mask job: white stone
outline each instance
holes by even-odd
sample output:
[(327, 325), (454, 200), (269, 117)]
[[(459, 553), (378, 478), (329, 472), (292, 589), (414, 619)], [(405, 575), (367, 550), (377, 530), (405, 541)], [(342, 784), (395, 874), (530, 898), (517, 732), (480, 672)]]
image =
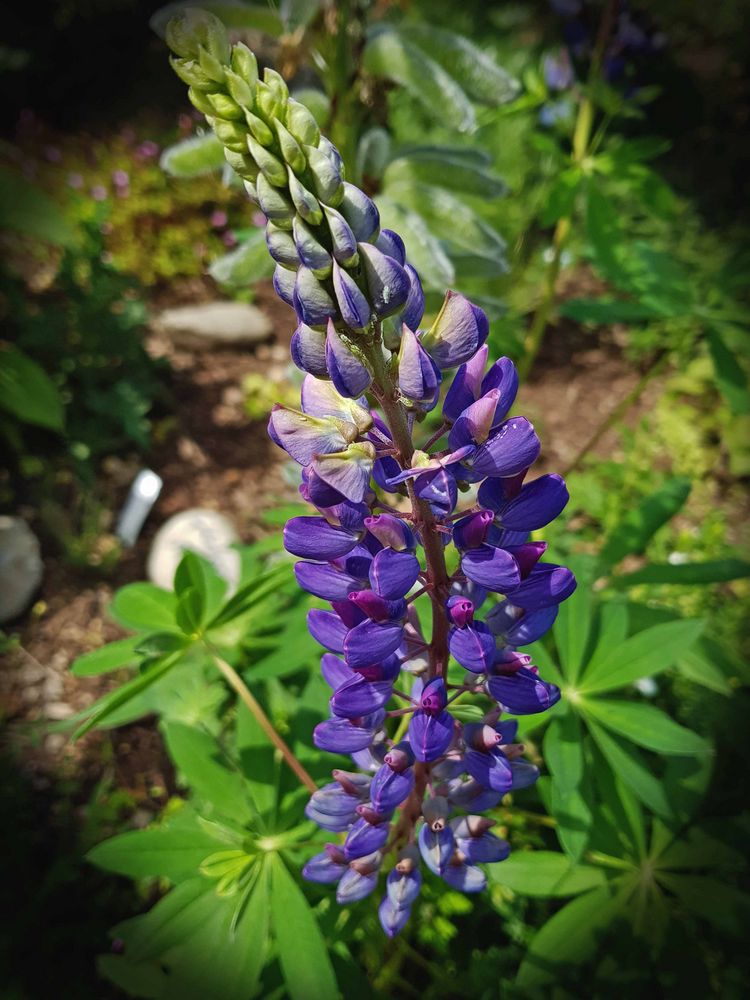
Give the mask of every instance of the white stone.
[(217, 301), (208, 303), (169, 308), (163, 311), (154, 318), (153, 324), (156, 330), (166, 335), (175, 342), (188, 347), (209, 349), (218, 346), (238, 346), (261, 343), (269, 338), (273, 331), (273, 324), (267, 315), (251, 304), (227, 301)]
[(175, 571), (184, 551), (189, 550), (208, 559), (233, 590), (238, 586), (240, 572), (240, 558), (238, 552), (230, 547), (238, 542), (239, 538), (233, 525), (223, 514), (207, 509), (193, 508), (179, 513), (170, 518), (158, 531), (152, 544), (147, 563), (147, 572), (151, 581), (162, 588), (172, 589)]
[(42, 580), (43, 567), (38, 540), (25, 521), (18, 517), (0, 516), (0, 624), (7, 623), (19, 616), (29, 605)]

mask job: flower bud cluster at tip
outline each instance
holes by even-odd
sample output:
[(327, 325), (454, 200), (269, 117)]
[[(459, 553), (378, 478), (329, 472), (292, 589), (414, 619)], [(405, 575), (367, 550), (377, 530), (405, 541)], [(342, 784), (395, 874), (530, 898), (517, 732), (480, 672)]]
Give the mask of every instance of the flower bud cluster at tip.
[[(466, 893), (480, 891), (487, 882), (481, 865), (507, 858), (509, 846), (490, 832), (491, 821), (480, 815), (498, 804), (507, 792), (533, 784), (539, 770), (523, 760), (514, 720), (501, 718), (542, 712), (559, 700), (560, 690), (540, 677), (530, 656), (518, 650), (545, 634), (576, 582), (568, 568), (541, 561), (546, 545), (528, 538), (559, 515), (569, 498), (564, 481), (554, 474), (525, 481), (541, 447), (533, 426), (523, 417), (509, 416), (518, 388), (517, 370), (508, 357), (489, 364), (487, 316), (463, 296), (449, 291), (432, 327), (420, 331), (424, 300), (416, 271), (407, 264), (402, 238), (380, 227), (377, 209), (366, 195), (345, 181), (340, 157), (305, 108), (290, 98), (281, 76), (267, 69), (261, 81), (255, 58), (243, 44), (230, 47), (223, 27), (213, 16), (189, 8), (170, 23), (166, 39), (175, 53), (173, 65), (226, 147), (228, 159), (268, 218), (268, 249), (276, 261), (275, 289), (298, 313), (291, 355), (305, 374), (299, 408), (276, 405), (269, 420), (269, 436), (302, 468), (300, 492), (318, 514), (292, 518), (284, 528), (284, 548), (298, 558), (294, 571), (301, 587), (331, 605), (308, 612), (308, 630), (325, 649), (320, 668), (331, 689), (330, 716), (313, 731), (316, 748), (351, 758), (358, 771), (334, 770), (333, 781), (313, 794), (305, 812), (322, 828), (343, 837), (307, 862), (303, 874), (311, 881), (335, 884), (338, 902), (351, 903), (374, 891), (381, 868), (391, 866), (378, 916), (391, 937), (405, 926), (426, 870)], [(408, 412), (427, 413), (439, 404), (442, 372), (457, 369), (442, 404), (445, 447), (410, 453), (406, 462), (383, 415), (368, 405), (366, 390)], [(449, 656), (467, 672), (455, 695), (422, 630), (416, 606), (422, 594), (439, 616)], [(417, 551), (435, 545), (425, 532), (436, 533), (443, 550), (454, 546), (456, 567), (437, 601), (429, 569), (423, 570)], [(462, 723), (450, 707), (456, 696), (482, 698), (482, 722)], [(417, 506), (407, 515), (381, 502), (382, 493), (408, 495)], [(476, 504), (456, 513), (460, 493), (475, 490)], [(481, 609), (490, 592), (502, 596), (481, 620)]]

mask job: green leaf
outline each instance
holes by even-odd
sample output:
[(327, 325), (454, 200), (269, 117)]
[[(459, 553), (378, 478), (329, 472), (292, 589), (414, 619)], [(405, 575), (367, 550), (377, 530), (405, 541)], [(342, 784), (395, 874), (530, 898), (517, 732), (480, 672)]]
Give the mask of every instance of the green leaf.
[(639, 323), (648, 321), (659, 317), (659, 312), (651, 307), (641, 302), (623, 299), (599, 298), (601, 299), (571, 299), (561, 304), (558, 310), (560, 314), (577, 322), (601, 325), (606, 325), (617, 322), (622, 323)]
[(365, 177), (377, 179), (381, 178), (391, 155), (392, 140), (387, 130), (379, 126), (375, 126), (366, 130), (362, 135), (357, 146), (356, 161), (357, 176), (361, 179)]
[(461, 86), (432, 58), (397, 29), (378, 25), (369, 35), (363, 54), (363, 68), (372, 75), (389, 79), (403, 87), (432, 115), (441, 123), (462, 132), (474, 131), (476, 124), (476, 118), (472, 104)]
[(632, 554), (642, 554), (656, 531), (682, 509), (690, 493), (692, 482), (685, 477), (674, 477), (658, 490), (646, 498), (636, 507), (631, 509), (614, 529), (604, 544), (600, 554), (600, 560), (603, 567), (609, 568), (620, 562), (626, 556)]
[(185, 550), (175, 572), (174, 583), (174, 591), (180, 599), (186, 590), (192, 588), (199, 594), (201, 609), (199, 624), (203, 624), (208, 619), (214, 618), (220, 608), (227, 589), (227, 582), (220, 576), (211, 562), (202, 556), (189, 550)]
[(710, 745), (699, 735), (679, 725), (663, 712), (652, 705), (627, 701), (593, 698), (585, 701), (585, 713), (591, 716), (607, 728), (641, 746), (658, 753), (684, 755), (710, 753)]
[(238, 703), (235, 736), (235, 746), (243, 774), (251, 786), (253, 799), (260, 813), (265, 815), (275, 807), (280, 773), (279, 763), (276, 757), (275, 749), (255, 718), (243, 703)]
[(284, 677), (296, 672), (318, 657), (320, 650), (318, 644), (307, 631), (303, 614), (298, 616), (290, 617), (283, 630), (279, 635), (275, 650), (268, 655), (260, 659), (254, 664), (250, 675), (254, 681), (263, 679)]
[(73, 739), (78, 739), (97, 726), (102, 724), (106, 719), (164, 677), (176, 664), (179, 658), (179, 654), (173, 654), (161, 660), (155, 661), (139, 675), (122, 685), (114, 691), (102, 697), (90, 707), (88, 718), (73, 734)]
[(384, 177), (384, 188), (389, 189), (402, 185), (429, 185), (454, 191), (461, 195), (468, 195), (486, 199), (498, 198), (508, 191), (505, 182), (482, 163), (463, 156), (457, 156), (454, 147), (435, 147), (394, 157), (386, 169)]
[(59, 432), (63, 431), (65, 419), (62, 399), (56, 386), (38, 364), (21, 351), (13, 347), (4, 348), (0, 347), (0, 408), (16, 417), (19, 421)]
[(160, 164), (163, 170), (172, 176), (184, 179), (192, 178), (222, 170), (226, 163), (223, 143), (211, 132), (206, 134), (186, 139), (166, 148), (161, 155)]
[(584, 771), (582, 735), (580, 721), (574, 713), (570, 711), (553, 719), (546, 731), (543, 744), (543, 758), (555, 781), (556, 786), (561, 794), (575, 790), (580, 784)]
[(577, 895), (604, 885), (606, 880), (602, 869), (591, 866), (574, 864), (564, 855), (557, 852), (541, 850), (519, 850), (511, 853), (510, 857), (500, 864), (489, 866), (487, 870), (491, 881), (507, 887), (520, 894), (535, 897), (561, 897)]
[(588, 844), (594, 817), (589, 803), (583, 793), (583, 787), (564, 790), (558, 787), (556, 781), (549, 779), (540, 779), (540, 792), (543, 796), (549, 812), (557, 819), (556, 833), (560, 844), (568, 856), (574, 861), (579, 861)]
[[(127, 956), (128, 962), (139, 963), (155, 958), (182, 944), (184, 940), (198, 933), (204, 922), (216, 905), (213, 887), (204, 877), (193, 877), (176, 886), (156, 903), (147, 913), (126, 925)], [(215, 850), (217, 842), (213, 841), (210, 850)]]
[(697, 827), (687, 830), (679, 839), (672, 840), (656, 859), (658, 869), (693, 869), (714, 868), (743, 869), (745, 865), (745, 858), (743, 854)]
[(76, 232), (59, 206), (42, 191), (19, 173), (4, 166), (0, 166), (0, 228), (17, 232), (57, 246), (68, 247), (74, 246), (76, 241)]
[(709, 922), (728, 934), (744, 937), (750, 920), (750, 895), (707, 876), (659, 873), (659, 881), (677, 896), (681, 903), (692, 913), (701, 919)]
[(260, 573), (237, 591), (226, 603), (215, 618), (210, 621), (208, 627), (211, 630), (217, 629), (233, 621), (246, 613), (270, 595), (276, 592), (290, 576), (291, 568), (289, 564), (281, 564), (264, 573)]
[(611, 598), (600, 607), (598, 636), (594, 650), (585, 666), (585, 671), (594, 674), (598, 668), (599, 663), (607, 657), (612, 649), (619, 647), (625, 641), (628, 631), (628, 606), (625, 600), (620, 597)]
[(572, 596), (562, 603), (553, 628), (553, 633), (564, 677), (570, 684), (574, 684), (580, 674), (592, 624), (593, 602), (592, 586), (594, 571), (593, 560), (575, 557), (568, 564), (577, 577), (577, 587)]
[(108, 672), (113, 670), (130, 666), (137, 662), (139, 657), (135, 651), (136, 647), (142, 640), (140, 636), (134, 636), (129, 638), (118, 640), (78, 657), (72, 664), (70, 669), (73, 674), (80, 677), (92, 676)]
[(579, 192), (583, 175), (579, 167), (574, 167), (560, 172), (553, 183), (547, 197), (547, 201), (540, 214), (540, 222), (542, 226), (550, 226), (554, 224), (561, 218), (572, 214), (576, 198)]
[(201, 624), (205, 617), (204, 604), (202, 596), (198, 589), (191, 586), (184, 590), (178, 598), (175, 614), (175, 619), (178, 626), (187, 637), (192, 637), (200, 632)]
[(291, 96), (300, 103), (302, 103), (311, 113), (320, 127), (323, 128), (328, 121), (331, 109), (331, 103), (328, 97), (322, 90), (311, 87), (297, 88), (292, 92)]
[(111, 838), (97, 845), (88, 852), (87, 859), (98, 867), (135, 879), (165, 877), (175, 882), (197, 875), (199, 867), (204, 859), (217, 850), (217, 841), (198, 825), (195, 813), (188, 807), (183, 807), (173, 819), (154, 827), (126, 832)]
[(560, 979), (561, 967), (581, 963), (593, 955), (603, 934), (614, 919), (624, 908), (624, 898), (614, 895), (609, 887), (603, 885), (569, 903), (546, 922), (533, 938), (518, 973), (516, 984), (526, 991)]
[(442, 291), (453, 282), (455, 275), (453, 266), (442, 244), (429, 229), (424, 219), (403, 206), (386, 194), (381, 194), (377, 199), (377, 204), (383, 225), (406, 234), (405, 239), (407, 255), (426, 286)]
[(693, 682), (725, 696), (730, 695), (733, 690), (721, 668), (716, 664), (723, 663), (726, 659), (721, 649), (703, 637), (694, 647), (686, 651), (676, 662), (676, 667), (680, 674)]
[(271, 912), (273, 928), (279, 952), (279, 959), (290, 997), (294, 1000), (333, 1000), (340, 995), (331, 963), (327, 946), (314, 915), (305, 897), (279, 856), (273, 854), (271, 877)]
[(175, 595), (150, 583), (140, 582), (124, 586), (116, 593), (110, 609), (111, 616), (120, 624), (128, 628), (141, 631), (149, 631), (156, 630), (173, 631), (176, 627), (175, 617), (177, 601)]
[[(252, 4), (243, 0), (201, 0), (199, 7), (216, 15), (227, 28), (233, 28), (245, 31), (257, 31), (275, 38), (283, 34), (284, 26), (279, 14), (269, 5)], [(149, 23), (153, 31), (163, 39), (165, 38), (166, 27), (170, 19), (176, 14), (188, 7), (197, 5), (187, 0), (171, 3), (158, 9), (152, 16)]]
[(724, 582), (750, 577), (750, 562), (734, 558), (728, 558), (695, 563), (663, 564), (650, 564), (637, 571), (625, 574), (619, 574), (612, 579), (612, 584), (619, 589), (642, 584), (660, 584), (697, 585)]
[(241, 774), (231, 768), (221, 747), (215, 739), (205, 731), (176, 722), (166, 722), (163, 727), (168, 750), (175, 765), (183, 775), (195, 794), (222, 815), (245, 824), (252, 823), (256, 815), (249, 799), (247, 786)]
[(597, 660), (585, 672), (580, 690), (588, 694), (609, 691), (626, 686), (643, 677), (655, 675), (670, 667), (688, 651), (703, 630), (705, 623), (699, 619), (678, 619), (653, 626), (629, 638), (617, 646), (611, 648), (608, 654)]
[(619, 738), (609, 734), (597, 724), (589, 720), (589, 730), (610, 767), (613, 771), (648, 807), (661, 816), (670, 817), (672, 813), (663, 785), (645, 764), (634, 748), (623, 744)]
[(745, 415), (750, 413), (750, 395), (747, 377), (741, 361), (730, 349), (716, 327), (708, 327), (705, 332), (706, 339), (713, 364), (718, 388), (728, 403), (732, 412), (738, 415)]
[(258, 282), (269, 276), (273, 270), (273, 262), (268, 253), (263, 228), (258, 228), (239, 246), (229, 253), (213, 261), (209, 267), (209, 274), (218, 284), (234, 287), (241, 287)]
[(520, 84), (499, 65), (491, 54), (482, 50), (467, 38), (452, 31), (437, 28), (426, 24), (410, 23), (405, 30), (409, 40), (415, 42), (429, 58), (436, 61), (445, 71), (458, 81), (469, 96), (476, 100), (492, 105), (498, 105), (511, 101), (519, 94)]

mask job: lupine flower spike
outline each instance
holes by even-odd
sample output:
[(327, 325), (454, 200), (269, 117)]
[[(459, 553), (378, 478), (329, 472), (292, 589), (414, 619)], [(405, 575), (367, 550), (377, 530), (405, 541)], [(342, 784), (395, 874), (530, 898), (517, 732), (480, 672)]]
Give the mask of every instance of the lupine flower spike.
[[(405, 926), (424, 877), (435, 877), (464, 892), (478, 892), (487, 884), (482, 865), (502, 861), (510, 850), (481, 813), (496, 806), (507, 792), (533, 784), (539, 771), (523, 759), (512, 716), (542, 712), (559, 700), (560, 690), (540, 677), (524, 647), (545, 633), (576, 583), (569, 569), (541, 561), (546, 544), (527, 539), (561, 513), (569, 494), (556, 474), (525, 481), (541, 447), (533, 426), (522, 416), (510, 416), (519, 380), (508, 357), (488, 365), (487, 316), (463, 296), (450, 291), (432, 326), (421, 329), (425, 297), (400, 235), (381, 227), (377, 208), (367, 195), (346, 180), (342, 160), (306, 108), (291, 98), (282, 77), (267, 68), (260, 78), (255, 57), (243, 44), (230, 45), (221, 23), (211, 15), (189, 8), (171, 22), (167, 36), (177, 74), (190, 86), (189, 95), (224, 145), (227, 159), (267, 218), (267, 246), (277, 265), (273, 284), (298, 315), (291, 357), (305, 373), (299, 409), (278, 405), (270, 415), (269, 435), (301, 468), (300, 492), (318, 513), (290, 519), (284, 530), (285, 548), (300, 559), (295, 568), (299, 585), (331, 605), (308, 613), (309, 630), (324, 648), (320, 669), (331, 688), (330, 715), (311, 736), (316, 747), (353, 761), (311, 796), (306, 814), (334, 838), (302, 871), (310, 881), (335, 884), (339, 903), (352, 903), (375, 891), (381, 869), (388, 869), (379, 915), (385, 933), (393, 937)], [(443, 372), (457, 369), (442, 406), (443, 437), (419, 447), (412, 435), (422, 417), (438, 405)], [(462, 723), (450, 709), (459, 699), (480, 705), (482, 722)], [(423, 636), (417, 605), (432, 603), (432, 636)], [(456, 512), (458, 496), (472, 488), (476, 501)], [(490, 593), (500, 595), (483, 621), (478, 614)], [(446, 568), (447, 546), (457, 549), (452, 575)]]

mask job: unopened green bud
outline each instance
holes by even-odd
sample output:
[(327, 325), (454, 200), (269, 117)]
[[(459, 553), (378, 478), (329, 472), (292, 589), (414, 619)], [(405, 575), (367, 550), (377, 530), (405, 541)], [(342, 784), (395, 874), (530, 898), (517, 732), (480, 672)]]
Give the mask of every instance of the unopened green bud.
[(248, 149), (262, 172), (271, 184), (277, 187), (286, 187), (287, 179), (287, 171), (285, 165), (272, 153), (255, 140), (252, 135), (247, 135), (246, 140)]
[(249, 180), (245, 179), (243, 183), (246, 191), (250, 200), (256, 204), (260, 203), (259, 202), (256, 184)]
[(344, 197), (344, 187), (340, 173), (335, 164), (327, 155), (317, 148), (312, 146), (306, 146), (304, 151), (307, 156), (312, 177), (315, 193), (320, 200), (333, 207), (337, 206)]
[(274, 138), (274, 134), (268, 125), (261, 119), (250, 111), (246, 109), (245, 117), (250, 133), (257, 142), (264, 146), (271, 146)]
[(257, 177), (256, 184), (258, 202), (261, 209), (268, 219), (272, 221), (281, 228), (290, 230), (295, 213), (295, 209), (283, 192), (270, 184), (264, 173), (260, 172)]
[(319, 226), (323, 218), (323, 213), (318, 201), (312, 193), (300, 182), (291, 169), (288, 169), (288, 175), (289, 191), (295, 207), (304, 221), (314, 226)]
[(261, 81), (256, 85), (256, 101), (257, 107), (267, 121), (271, 121), (276, 118), (281, 116), (282, 107), (282, 103), (275, 92), (269, 88), (266, 84)]
[(278, 137), (283, 157), (287, 164), (297, 173), (301, 173), (306, 168), (306, 161), (305, 156), (297, 142), (278, 119), (274, 119), (274, 124)]
[(206, 95), (212, 106), (216, 115), (222, 119), (233, 120), (239, 120), (244, 118), (244, 112), (230, 96), (220, 92), (214, 92)]
[(219, 84), (223, 84), (225, 77), (224, 66), (212, 53), (202, 46), (199, 46), (199, 61), (201, 68), (206, 75)]
[(221, 63), (229, 62), (230, 49), (226, 31), (221, 21), (214, 15), (206, 11), (191, 7), (179, 12), (169, 22), (166, 29), (166, 40), (168, 45), (176, 54), (185, 58), (195, 59), (199, 58), (199, 50), (202, 46)]
[(254, 92), (244, 79), (238, 74), (226, 68), (225, 73), (227, 87), (232, 98), (242, 107), (246, 109), (252, 109), (254, 102)]
[(295, 240), (290, 232), (281, 228), (272, 222), (268, 222), (266, 228), (266, 241), (270, 255), (275, 262), (288, 269), (296, 271), (300, 265), (301, 261), (296, 247)]
[(290, 98), (287, 104), (286, 126), (295, 139), (302, 145), (317, 146), (320, 138), (320, 130), (312, 114), (305, 106)]
[(234, 45), (231, 55), (231, 63), (233, 71), (238, 75), (247, 83), (249, 87), (254, 88), (258, 80), (258, 69), (257, 60), (254, 54), (244, 43), (239, 42)]
[(309, 227), (304, 223), (300, 217), (296, 216), (293, 221), (293, 234), (295, 246), (302, 263), (312, 271), (316, 278), (323, 279), (327, 278), (331, 275), (333, 262), (330, 253), (320, 243)]
[(199, 111), (208, 116), (213, 116), (215, 111), (207, 95), (201, 91), (191, 86), (188, 90), (188, 97), (191, 102)]
[(225, 147), (224, 155), (227, 162), (242, 179), (254, 181), (259, 172), (259, 168), (252, 158), (241, 153), (235, 152)]
[(286, 83), (279, 73), (271, 68), (265, 67), (263, 79), (282, 105), (289, 99), (289, 91)]
[(246, 153), (246, 133), (244, 128), (236, 123), (219, 118), (217, 118), (213, 121), (212, 126), (217, 136), (222, 143), (231, 150), (238, 153)]
[(197, 61), (170, 56), (170, 64), (175, 72), (183, 82), (194, 88), (204, 91), (215, 89), (215, 83), (204, 74)]

